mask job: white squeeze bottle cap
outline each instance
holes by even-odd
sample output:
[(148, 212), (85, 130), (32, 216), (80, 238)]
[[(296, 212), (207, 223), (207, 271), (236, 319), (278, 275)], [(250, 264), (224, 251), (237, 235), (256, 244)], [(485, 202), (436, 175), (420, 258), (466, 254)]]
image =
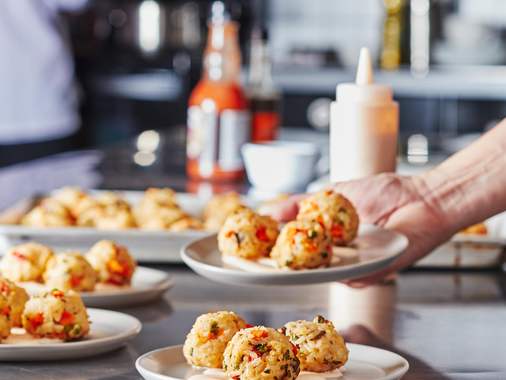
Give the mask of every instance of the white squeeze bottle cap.
[(360, 85), (373, 84), (373, 78), (372, 65), (369, 50), (363, 46), (360, 51), (359, 61), (357, 66), (356, 81), (355, 79), (356, 84)]
[(337, 85), (336, 95), (337, 101), (373, 102), (377, 103), (392, 102), (392, 91), (390, 87), (385, 85), (374, 84), (374, 79), (370, 54), (368, 49), (364, 47), (361, 49), (357, 69), (355, 83), (345, 83)]
[(336, 101), (331, 104), (330, 141), (330, 178), (332, 182), (343, 181), (360, 178), (379, 173), (395, 171), (396, 163), (398, 128), (398, 105), (393, 99), (393, 93), (390, 86), (383, 84), (375, 84), (373, 74), (371, 58), (367, 48), (361, 48), (355, 82), (338, 84), (336, 92)]

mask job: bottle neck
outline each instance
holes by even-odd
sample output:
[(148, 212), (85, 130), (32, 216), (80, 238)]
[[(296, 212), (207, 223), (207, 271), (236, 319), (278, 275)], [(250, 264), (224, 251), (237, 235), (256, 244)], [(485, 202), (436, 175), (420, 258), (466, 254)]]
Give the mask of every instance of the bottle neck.
[(209, 32), (207, 44), (204, 56), (204, 78), (211, 81), (222, 82), (232, 82), (239, 83), (240, 78), (241, 60), (241, 55), (238, 42), (237, 23), (226, 20), (222, 22), (214, 22), (209, 24)]
[(271, 62), (266, 42), (259, 38), (254, 38), (251, 43), (249, 77), (249, 83), (250, 91), (254, 93), (269, 94), (277, 93), (272, 79)]

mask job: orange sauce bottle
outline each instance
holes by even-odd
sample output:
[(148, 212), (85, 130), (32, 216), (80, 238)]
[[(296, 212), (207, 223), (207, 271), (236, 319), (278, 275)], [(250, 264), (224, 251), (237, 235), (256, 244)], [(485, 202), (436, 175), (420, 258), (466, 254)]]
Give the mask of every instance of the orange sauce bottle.
[(212, 4), (212, 16), (209, 25), (208, 41), (204, 55), (204, 72), (201, 79), (192, 92), (189, 100), (187, 142), (187, 174), (191, 179), (221, 181), (231, 181), (243, 178), (244, 172), (240, 149), (245, 142), (249, 141), (251, 137), (249, 116), (247, 99), (239, 82), (240, 76), (241, 56), (238, 41), (238, 25), (230, 19), (221, 0)]

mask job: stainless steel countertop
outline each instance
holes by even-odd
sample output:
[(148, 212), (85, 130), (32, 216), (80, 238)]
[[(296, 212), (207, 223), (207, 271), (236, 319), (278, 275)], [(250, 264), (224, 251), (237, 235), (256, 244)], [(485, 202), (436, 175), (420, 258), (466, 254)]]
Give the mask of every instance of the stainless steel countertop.
[(412, 367), (404, 379), (506, 379), (506, 275), (496, 272), (410, 272), (400, 275), (396, 285), (384, 285), (361, 290), (352, 290), (338, 283), (297, 287), (235, 287), (218, 284), (199, 277), (183, 267), (159, 266), (174, 276), (177, 285), (158, 303), (120, 310), (140, 318), (144, 328), (139, 336), (123, 349), (98, 357), (76, 361), (15, 363), (0, 363), (0, 380), (27, 379), (48, 380), (53, 379), (84, 380), (141, 379), (134, 367), (135, 358), (148, 351), (165, 346), (182, 343), (196, 316), (211, 310), (230, 309), (242, 315), (251, 323), (279, 326), (290, 320), (311, 318), (318, 313), (327, 316), (341, 329), (354, 325), (348, 332), (350, 341), (384, 347), (399, 353), (407, 358)]

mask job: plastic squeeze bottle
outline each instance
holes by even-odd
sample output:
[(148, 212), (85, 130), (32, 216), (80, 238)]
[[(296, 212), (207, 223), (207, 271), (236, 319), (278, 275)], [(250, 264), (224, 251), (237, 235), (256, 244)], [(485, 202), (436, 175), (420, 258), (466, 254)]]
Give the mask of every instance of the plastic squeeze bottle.
[(384, 172), (394, 172), (396, 168), (397, 145), (398, 135), (398, 104), (394, 101), (391, 87), (373, 83), (373, 75), (370, 55), (367, 48), (361, 48), (355, 83), (344, 83), (337, 86), (336, 101), (331, 104), (330, 143), (330, 178), (331, 182), (350, 180)]

